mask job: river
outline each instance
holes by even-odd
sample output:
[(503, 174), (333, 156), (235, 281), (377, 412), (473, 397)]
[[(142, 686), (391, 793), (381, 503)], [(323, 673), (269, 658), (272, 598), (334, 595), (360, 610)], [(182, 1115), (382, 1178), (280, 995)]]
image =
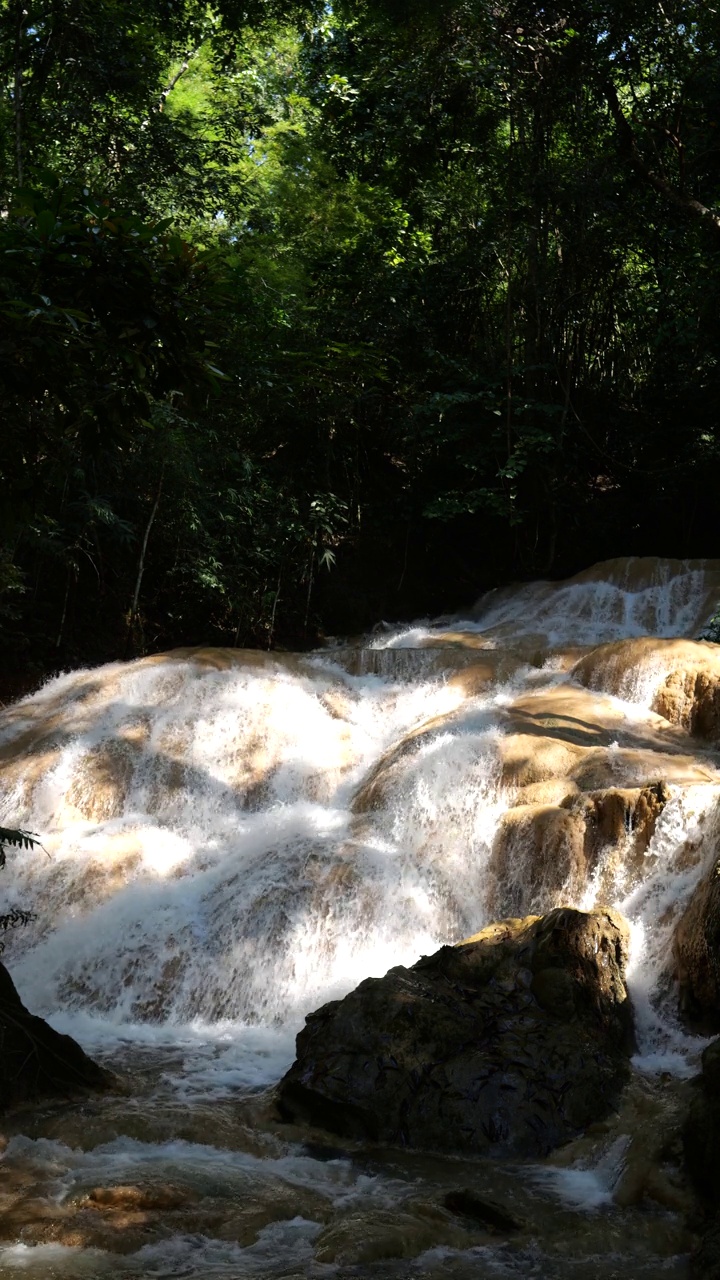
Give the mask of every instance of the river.
[[(360, 641), (304, 655), (213, 649), (184, 650), (62, 675), (0, 715), (0, 823), (40, 832), (45, 850), (11, 855), (0, 886), (7, 900), (37, 911), (34, 924), (9, 936), (5, 957), (24, 1002), (124, 1076), (125, 1093), (67, 1106), (47, 1106), (6, 1118), (0, 1170), (0, 1277), (383, 1277), (405, 1280), (537, 1276), (549, 1280), (685, 1275), (690, 1244), (679, 1200), (626, 1193), (648, 1132), (671, 1124), (704, 1042), (679, 1025), (671, 962), (672, 931), (712, 853), (719, 826), (720, 754), (687, 731), (677, 693), (687, 670), (720, 663), (718, 647), (694, 641), (720, 597), (720, 562), (611, 561), (562, 584), (528, 584), (491, 593), (464, 616), (378, 629)], [(271, 1089), (292, 1062), (294, 1039), (306, 1013), (371, 976), (474, 933), (490, 920), (566, 904), (616, 904), (633, 926), (630, 985), (639, 1033), (634, 1080), (620, 1114), (542, 1163), (472, 1161), (357, 1146), (282, 1125), (273, 1111)], [(522, 1224), (508, 1239), (453, 1221), (438, 1208), (448, 1190), (467, 1186), (500, 1200)], [(620, 820), (596, 824), (593, 849), (577, 835), (590, 810), (609, 815), (608, 793), (628, 795)], [(641, 831), (637, 805), (653, 786), (662, 800)]]

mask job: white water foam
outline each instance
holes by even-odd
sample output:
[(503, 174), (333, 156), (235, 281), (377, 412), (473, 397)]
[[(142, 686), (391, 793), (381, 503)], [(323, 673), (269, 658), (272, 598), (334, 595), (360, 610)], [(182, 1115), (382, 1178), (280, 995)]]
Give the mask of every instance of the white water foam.
[(274, 1158), (256, 1156), (249, 1153), (179, 1140), (151, 1144), (124, 1136), (85, 1151), (71, 1148), (58, 1141), (13, 1137), (4, 1153), (4, 1163), (11, 1164), (17, 1161), (52, 1183), (50, 1193), (58, 1203), (81, 1197), (97, 1186), (147, 1185), (149, 1179), (190, 1188), (199, 1195), (241, 1201), (263, 1182), (308, 1190), (336, 1205), (352, 1206), (392, 1205), (406, 1191), (403, 1183), (357, 1171), (348, 1159), (318, 1160), (298, 1152)]
[(613, 1141), (592, 1166), (580, 1163), (570, 1167), (538, 1167), (532, 1169), (531, 1176), (537, 1185), (545, 1187), (565, 1203), (584, 1212), (596, 1212), (613, 1204), (613, 1191), (623, 1171), (625, 1159), (630, 1143), (630, 1138), (624, 1134)]
[[(198, 673), (193, 664), (159, 664), (93, 673), (92, 682), (113, 681), (112, 697), (92, 695), (71, 708), (61, 731), (42, 743), (50, 759), (27, 802), (23, 775), (4, 798), (1, 811), (6, 821), (40, 830), (52, 858), (15, 857), (8, 883), (15, 900), (32, 899), (41, 911), (35, 935), (14, 938), (14, 969), (25, 996), (41, 1009), (90, 1007), (119, 1023), (150, 1017), (156, 1020), (285, 1019), (324, 991), (352, 983), (360, 967), (380, 973), (397, 957), (397, 913), (404, 901), (416, 925), (406, 944), (407, 959), (434, 941), (416, 910), (431, 876), (411, 875), (402, 849), (375, 830), (358, 839), (348, 803), (368, 765), (420, 718), (452, 712), (462, 696), (448, 685), (416, 689), (342, 676), (335, 668), (310, 675), (279, 670), (268, 674), (241, 669)], [(85, 817), (99, 798), (111, 814)], [(343, 877), (359, 890), (343, 895), (335, 887)], [(360, 924), (369, 909), (378, 924), (374, 931)], [(146, 726), (139, 746), (132, 739), (139, 723)], [(394, 898), (393, 913), (383, 899), (387, 887)], [(11, 724), (4, 735), (10, 743), (18, 726)], [(19, 725), (24, 733), (33, 720), (24, 715)]]
[[(388, 675), (350, 676), (332, 661), (202, 651), (64, 675), (0, 719), (3, 764), (0, 822), (41, 832), (48, 853), (12, 855), (1, 886), (12, 902), (35, 907), (39, 921), (11, 939), (8, 953), (22, 996), (38, 1012), (50, 1014), (64, 1030), (83, 1025), (81, 1040), (111, 1046), (123, 1038), (187, 1046), (182, 1088), (207, 1096), (268, 1083), (285, 1069), (303, 1013), (358, 982), (482, 928), (491, 912), (490, 858), (498, 822), (514, 797), (502, 784), (503, 714), (517, 694), (558, 688), (568, 678), (553, 658), (542, 669), (522, 667), (509, 682), (473, 694), (437, 667), (411, 684)], [(618, 876), (614, 900), (634, 924), (633, 988), (644, 1066), (684, 1063), (698, 1046), (657, 1010), (673, 924), (702, 872), (703, 853), (682, 862), (689, 840), (709, 849), (719, 791), (709, 784), (679, 791), (666, 807), (646, 856), (647, 875), (632, 889)], [(530, 584), (483, 602), (477, 619), (453, 620), (454, 629), (485, 630), (495, 645), (505, 625), (523, 635), (544, 627), (546, 643), (637, 633), (652, 621), (662, 634), (676, 634), (700, 611), (708, 589), (704, 569), (654, 570), (651, 582), (638, 586), (635, 564), (632, 579), (596, 577), (561, 585)], [(643, 727), (643, 707), (607, 697), (631, 728)], [(618, 748), (614, 785), (639, 785), (626, 755)], [(404, 646), (409, 630), (374, 637), (373, 645)], [(582, 904), (592, 906), (598, 885), (589, 884)]]
[[(631, 960), (628, 970), (628, 986), (633, 1002), (639, 1051), (634, 1060), (636, 1066), (646, 1071), (690, 1075), (695, 1074), (699, 1055), (707, 1041), (683, 1031), (675, 998), (658, 1003), (658, 994), (664, 987), (672, 989), (670, 970), (672, 937), (678, 921), (709, 864), (720, 832), (720, 786), (708, 785), (677, 789), (659, 817), (655, 833), (645, 854), (655, 865), (651, 874), (619, 904), (632, 926)], [(689, 860), (688, 851), (697, 856)]]
[(699, 634), (713, 612), (715, 599), (720, 593), (717, 561), (679, 561), (645, 560), (632, 557), (596, 566), (592, 571), (564, 582), (535, 581), (489, 592), (480, 599), (470, 616), (454, 616), (398, 628), (386, 627), (370, 639), (374, 648), (421, 648), (444, 631), (484, 638), (487, 648), (511, 645), (527, 637), (541, 637), (546, 647), (591, 646), (633, 637), (691, 637)]

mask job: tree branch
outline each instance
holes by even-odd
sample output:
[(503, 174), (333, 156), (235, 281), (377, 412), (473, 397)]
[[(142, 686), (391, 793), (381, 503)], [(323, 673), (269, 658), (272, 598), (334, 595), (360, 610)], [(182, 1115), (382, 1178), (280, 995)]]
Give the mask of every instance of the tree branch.
[(133, 630), (133, 626), (138, 614), (139, 595), (144, 572), (147, 549), (150, 532), (157, 512), (162, 493), (165, 468), (165, 462), (163, 462), (158, 486), (153, 506), (145, 530), (140, 555), (133, 599), (128, 619), (128, 627), (126, 639), (126, 657), (128, 652)]
[(640, 152), (634, 132), (621, 107), (614, 84), (608, 82), (605, 88), (606, 96), (610, 110), (618, 130), (621, 148), (638, 174), (671, 205), (688, 216), (708, 227), (716, 237), (720, 238), (720, 215), (696, 199), (676, 191), (663, 175), (648, 166)]
[(178, 70), (161, 93), (156, 109), (159, 114), (163, 112), (168, 97), (184, 74), (188, 71), (190, 64), (200, 51), (201, 45), (199, 47), (187, 53)]

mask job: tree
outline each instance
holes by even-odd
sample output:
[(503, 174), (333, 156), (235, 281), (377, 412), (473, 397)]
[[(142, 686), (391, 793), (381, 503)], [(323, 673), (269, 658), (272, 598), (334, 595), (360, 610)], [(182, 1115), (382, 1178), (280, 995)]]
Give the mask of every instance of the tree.
[(7, 428), (0, 446), (4, 532), (0, 568), (0, 614), (7, 648), (38, 670), (183, 643), (307, 644), (324, 631), (358, 631), (377, 618), (446, 609), (511, 575), (569, 572), (597, 558), (629, 552), (705, 553), (715, 532), (697, 492), (720, 483), (716, 211), (720, 208), (718, 117), (718, 16), (714, 6), (575, 0), (541, 7), (526, 0), (369, 0), (332, 6), (295, 3), (41, 0), (0, 8), (0, 59), (5, 130), (0, 172), (0, 368), (4, 380)]

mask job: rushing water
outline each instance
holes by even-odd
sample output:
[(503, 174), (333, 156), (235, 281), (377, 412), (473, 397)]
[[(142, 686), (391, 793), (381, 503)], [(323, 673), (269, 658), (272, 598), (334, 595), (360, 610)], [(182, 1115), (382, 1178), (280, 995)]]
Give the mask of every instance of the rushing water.
[[(36, 909), (37, 923), (12, 937), (6, 955), (24, 1002), (129, 1076), (129, 1096), (17, 1118), (8, 1125), (0, 1193), (8, 1214), (0, 1276), (335, 1276), (613, 1276), (683, 1274), (687, 1238), (665, 1205), (639, 1215), (613, 1197), (643, 1124), (667, 1115), (700, 1047), (677, 1023), (669, 965), (672, 930), (706, 864), (718, 829), (719, 757), (652, 709), (669, 674), (691, 661), (715, 662), (715, 646), (673, 643), (699, 633), (720, 592), (718, 563), (622, 561), (598, 567), (565, 584), (534, 584), (489, 594), (468, 617), (378, 631), (364, 643), (304, 657), (193, 649), (62, 676), (6, 711), (0, 721), (0, 823), (40, 831), (46, 852), (13, 857), (1, 884), (9, 900)], [(265, 1093), (289, 1065), (303, 1014), (368, 977), (474, 932), (489, 920), (571, 901), (586, 908), (610, 899), (632, 920), (631, 982), (639, 1030), (638, 1079), (626, 1110), (601, 1138), (580, 1142), (540, 1170), (327, 1147), (328, 1135), (304, 1135), (277, 1125)], [(591, 867), (573, 862), (571, 826), (587, 797), (666, 782), (666, 801), (645, 848), (629, 822), (598, 848)], [(509, 1243), (451, 1225), (434, 1209), (443, 1191), (462, 1184), (502, 1193), (528, 1226)], [(145, 1188), (146, 1199), (101, 1208), (97, 1188)], [(174, 1187), (177, 1204), (154, 1203), (147, 1187)]]

